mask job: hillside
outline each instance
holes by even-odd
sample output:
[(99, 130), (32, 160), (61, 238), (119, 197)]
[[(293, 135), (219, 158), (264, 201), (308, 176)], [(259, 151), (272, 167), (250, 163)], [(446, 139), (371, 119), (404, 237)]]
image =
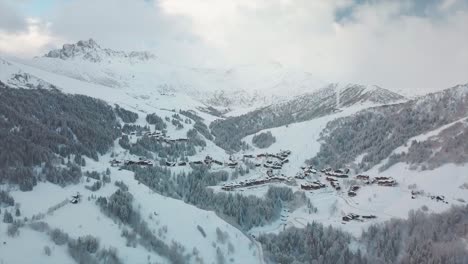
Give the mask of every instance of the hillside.
[(260, 108), (248, 113), (238, 116), (217, 120), (210, 125), (212, 132), (215, 137), (215, 143), (224, 149), (238, 151), (242, 148), (240, 140), (244, 137), (258, 132), (264, 129), (279, 127), (294, 123), (310, 120), (332, 114), (341, 111), (346, 111), (346, 108), (357, 105), (366, 105), (367, 107), (379, 104), (389, 104), (404, 100), (404, 97), (379, 87), (375, 86), (351, 85), (353, 84), (343, 85), (333, 84), (312, 93), (304, 94), (293, 99), (273, 104), (269, 106)]
[[(320, 167), (331, 166), (335, 167), (350, 166), (360, 171), (366, 171), (390, 156), (395, 149), (405, 144), (411, 144), (408, 156), (393, 155), (390, 162), (404, 161), (421, 164), (427, 162), (429, 167), (439, 166), (446, 163), (455, 163), (462, 164), (466, 162), (464, 152), (466, 145), (463, 139), (466, 135), (464, 126), (462, 122), (452, 128), (452, 132), (445, 130), (439, 135), (445, 142), (443, 150), (433, 142), (434, 146), (427, 146), (431, 142), (426, 142), (426, 147), (407, 141), (411, 138), (465, 118), (468, 116), (467, 100), (468, 96), (468, 85), (460, 85), (448, 89), (403, 103), (372, 108), (364, 110), (353, 115), (330, 122), (322, 133), (323, 143), (320, 150), (315, 157), (311, 159), (310, 163)], [(453, 153), (450, 157), (441, 158), (442, 152)], [(361, 155), (361, 159), (353, 166), (352, 163)], [(381, 169), (388, 168), (392, 164), (388, 164)]]
[[(468, 85), (461, 85), (411, 100), (379, 86), (337, 83), (325, 84), (310, 73), (288, 69), (277, 63), (209, 69), (167, 63), (147, 52), (117, 51), (101, 47), (93, 39), (63, 46), (31, 60), (0, 59), (0, 259), (1, 263), (89, 263), (104, 264), (137, 263), (357, 263), (404, 263), (411, 262), (466, 263), (466, 237), (468, 189)], [(415, 241), (425, 241), (421, 249)]]

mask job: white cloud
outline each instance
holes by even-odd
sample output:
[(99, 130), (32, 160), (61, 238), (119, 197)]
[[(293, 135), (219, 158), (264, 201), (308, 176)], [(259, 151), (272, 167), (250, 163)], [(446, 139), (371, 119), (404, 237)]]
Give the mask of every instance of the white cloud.
[[(461, 82), (468, 82), (468, 62), (466, 58), (468, 49), (468, 17), (467, 8), (455, 10), (450, 7), (460, 3), (448, 0), (441, 3), (438, 14), (426, 17), (407, 14), (414, 7), (410, 1), (381, 1), (352, 6), (350, 1), (265, 0), (251, 1), (189, 0), (161, 0), (161, 7), (169, 14), (187, 17), (191, 22), (193, 32), (199, 35), (207, 44), (222, 50), (225, 55), (233, 62), (256, 61), (274, 59), (288, 65), (300, 67), (314, 73), (323, 80), (368, 83), (375, 83), (389, 88), (409, 90), (420, 89), (425, 91), (439, 89)], [(349, 18), (337, 22), (335, 16), (337, 8), (349, 7)]]
[[(149, 49), (174, 62), (202, 64), (223, 63), (224, 65), (262, 62), (274, 60), (288, 66), (299, 68), (312, 73), (322, 80), (376, 84), (393, 89), (430, 91), (468, 82), (468, 9), (466, 0), (445, 0), (431, 6), (415, 7), (416, 1), (401, 0), (389, 1), (370, 1), (357, 5), (354, 0), (166, 0), (145, 1), (124, 0), (82, 0), (57, 2), (56, 7), (39, 20), (29, 20), (23, 30), (10, 31), (0, 25), (0, 52), (23, 56), (39, 55), (51, 46), (57, 47), (66, 42), (74, 42), (80, 39), (95, 38), (102, 46), (117, 49)], [(420, 14), (410, 13), (416, 8), (421, 8)], [(7, 21), (18, 21), (17, 14)], [(341, 17), (337, 18), (338, 11)]]
[(49, 30), (49, 25), (37, 19), (29, 18), (25, 20), (26, 27), (24, 30), (12, 32), (0, 29), (0, 53), (2, 53), (10, 56), (25, 57), (30, 57), (41, 54), (46, 49), (50, 48), (53, 43), (59, 43), (64, 40), (57, 37), (52, 36)]

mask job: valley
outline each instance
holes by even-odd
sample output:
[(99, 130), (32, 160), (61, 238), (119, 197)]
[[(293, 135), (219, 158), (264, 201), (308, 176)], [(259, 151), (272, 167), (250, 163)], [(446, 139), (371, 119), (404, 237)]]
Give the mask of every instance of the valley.
[[(280, 259), (291, 260), (295, 249), (312, 258), (305, 245), (297, 245), (307, 234), (307, 245), (323, 251), (324, 263), (335, 263), (347, 257), (350, 263), (392, 263), (406, 253), (407, 248), (402, 246), (382, 257), (379, 250), (372, 247), (376, 240), (408, 245), (407, 239), (426, 239), (424, 232), (410, 236), (390, 236), (387, 231), (398, 221), (397, 233), (405, 233), (417, 221), (434, 229), (434, 234), (443, 234), (444, 219), (456, 219), (449, 224), (458, 227), (467, 223), (468, 179), (468, 84), (448, 88), (436, 93), (410, 98), (374, 85), (323, 83), (307, 73), (295, 72), (271, 65), (260, 67), (266, 73), (247, 77), (252, 66), (229, 70), (190, 69), (161, 61), (156, 56), (146, 52), (124, 52), (101, 48), (93, 39), (68, 45), (31, 60), (0, 59), (0, 181), (0, 220), (0, 263), (26, 263), (32, 258), (41, 263), (291, 263)], [(467, 234), (461, 228), (448, 232), (452, 235), (439, 243), (458, 244), (452, 255), (463, 260), (462, 240), (457, 239)], [(258, 89), (247, 90), (240, 88), (254, 84)], [(278, 247), (283, 248), (285, 256), (278, 255)], [(28, 252), (28, 257), (18, 252), (18, 248)], [(287, 93), (289, 87), (297, 88)]]

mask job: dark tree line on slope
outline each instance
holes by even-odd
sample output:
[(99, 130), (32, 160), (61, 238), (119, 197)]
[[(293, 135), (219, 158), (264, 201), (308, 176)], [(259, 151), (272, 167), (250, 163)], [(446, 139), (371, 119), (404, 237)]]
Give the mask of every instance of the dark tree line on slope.
[(121, 118), (124, 123), (132, 123), (136, 122), (138, 118), (138, 114), (120, 107), (120, 106), (116, 104), (115, 107), (115, 111), (118, 117), (119, 116)]
[(133, 198), (132, 194), (125, 190), (126, 186), (124, 185), (120, 185), (121, 187), (107, 199), (104, 197), (99, 197), (96, 202), (104, 213), (108, 216), (121, 222), (127, 225), (133, 229), (133, 231), (139, 235), (139, 243), (146, 248), (153, 251), (162, 256), (168, 258), (171, 263), (176, 264), (180, 264), (187, 263), (191, 255), (184, 255), (184, 247), (174, 242), (170, 246), (160, 239), (155, 236), (148, 226), (148, 225), (142, 218), (139, 212), (133, 208)]
[(317, 155), (308, 162), (319, 167), (341, 167), (351, 163), (360, 155), (365, 154), (357, 169), (364, 171), (369, 169), (388, 157), (394, 149), (406, 143), (408, 139), (460, 119), (468, 114), (468, 96), (458, 96), (455, 87), (439, 93), (433, 94), (411, 101), (402, 104), (378, 107), (361, 111), (354, 115), (338, 119), (328, 123), (326, 128), (322, 133), (323, 143)]
[(260, 148), (267, 148), (277, 141), (275, 137), (274, 137), (270, 131), (267, 131), (253, 136), (252, 140), (252, 144), (257, 147)]
[(277, 235), (270, 234), (266, 235), (261, 235), (258, 239), (264, 249), (264, 254), (266, 259), (273, 263), (285, 263), (304, 264), (308, 263), (315, 264), (360, 264), (371, 263), (359, 252), (353, 252), (348, 248), (351, 241), (350, 235), (339, 230), (330, 227), (326, 228), (321, 224), (315, 222), (307, 225), (305, 228), (289, 228)]
[(180, 159), (184, 160), (188, 156), (192, 156), (196, 154), (195, 146), (197, 146), (201, 142), (190, 140), (186, 142), (178, 142), (168, 143), (162, 142), (152, 137), (149, 137), (145, 135), (137, 140), (136, 144), (131, 144), (129, 139), (127, 135), (123, 135), (121, 139), (119, 139), (119, 143), (123, 148), (128, 149), (130, 153), (136, 155), (146, 157), (151, 159), (156, 158), (152, 155), (156, 154), (160, 158), (168, 159), (169, 160)]
[(433, 169), (448, 163), (462, 164), (468, 162), (468, 121), (463, 122), (458, 122), (440, 132), (437, 137), (431, 138), (421, 142), (416, 141), (412, 141), (408, 150), (397, 154), (393, 154), (389, 157), (388, 161), (380, 170), (384, 170), (399, 162), (405, 162), (411, 165), (412, 168)]
[(358, 242), (358, 249), (351, 251), (349, 247), (351, 240), (350, 235), (339, 230), (316, 223), (309, 224), (304, 228), (290, 228), (276, 235), (271, 234), (259, 236), (258, 240), (262, 243), (265, 256), (271, 263), (313, 263), (321, 264), (354, 263), (391, 264), (395, 263), (410, 264), (430, 263), (437, 264), (461, 264), (468, 263), (468, 250), (464, 241), (468, 233), (468, 206), (455, 207), (442, 214), (428, 214), (419, 210), (410, 212), (408, 219), (404, 220), (398, 219), (393, 219), (386, 222), (370, 226), (368, 230), (364, 231)]
[(188, 111), (180, 110), (179, 113), (195, 121), (194, 128), (195, 129), (208, 140), (213, 140), (213, 136), (212, 136), (210, 131), (208, 127), (205, 125), (204, 120), (193, 111)]
[[(101, 248), (99, 239), (90, 235), (83, 236), (76, 239), (71, 238), (68, 234), (57, 228), (51, 229), (47, 223), (43, 222), (33, 222), (28, 225), (32, 229), (39, 232), (43, 232), (47, 233), (51, 240), (58, 246), (67, 245), (69, 255), (79, 264), (121, 264), (123, 263), (118, 257), (117, 249), (113, 248), (105, 249), (107, 248)], [(50, 248), (45, 251), (50, 253)]]
[(103, 154), (112, 146), (114, 141), (119, 135), (119, 126), (112, 108), (102, 101), (81, 95), (67, 95), (56, 90), (12, 89), (0, 83), (0, 141), (0, 182), (19, 184), (21, 190), (31, 190), (37, 181), (32, 166), (40, 166), (45, 163), (54, 164), (63, 163), (63, 158), (70, 159), (70, 155), (81, 156), (87, 156), (96, 160), (99, 154)]
[(211, 131), (215, 138), (214, 142), (219, 146), (226, 150), (239, 151), (247, 147), (243, 143), (242, 139), (246, 136), (254, 134), (262, 130), (270, 128), (278, 127), (298, 122), (309, 120), (333, 113), (336, 108), (336, 93), (331, 89), (323, 89), (314, 93), (292, 99), (292, 100), (282, 103), (261, 108), (243, 115), (216, 120), (210, 124)]
[(195, 167), (191, 173), (187, 174), (183, 173), (173, 177), (169, 169), (156, 167), (146, 168), (132, 167), (135, 173), (135, 179), (161, 194), (167, 196), (183, 200), (187, 203), (192, 204), (200, 208), (214, 211), (241, 227), (242, 229), (247, 230), (255, 226), (262, 226), (278, 218), (282, 207), (282, 202), (288, 202), (298, 199), (305, 203), (305, 196), (301, 196), (300, 193), (293, 193), (291, 189), (286, 187), (270, 187), (264, 199), (253, 196), (246, 196), (238, 194), (226, 193), (216, 193), (211, 189), (206, 187), (215, 185), (222, 181), (226, 181), (230, 176), (226, 171), (210, 172), (207, 169)]
[(14, 198), (7, 192), (3, 190), (0, 190), (0, 207), (4, 206), (2, 205), (10, 206), (14, 206), (15, 202)]
[(146, 121), (150, 124), (154, 125), (156, 130), (160, 130), (161, 131), (167, 128), (167, 125), (163, 119), (157, 115), (153, 113), (154, 114), (148, 114), (146, 117)]
[(463, 239), (467, 237), (468, 233), (468, 206), (455, 207), (446, 212), (439, 214), (428, 214), (419, 210), (410, 212), (409, 216), (407, 220), (391, 220), (382, 224), (374, 225), (364, 232), (361, 239), (370, 257), (375, 258), (374, 263), (415, 263), (454, 264), (468, 263), (468, 250)]

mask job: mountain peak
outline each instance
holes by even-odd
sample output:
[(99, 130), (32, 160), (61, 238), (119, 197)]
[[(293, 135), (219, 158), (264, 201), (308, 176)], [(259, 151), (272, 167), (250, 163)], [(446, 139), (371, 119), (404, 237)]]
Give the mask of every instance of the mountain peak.
[(58, 58), (64, 60), (76, 59), (76, 58), (96, 63), (105, 60), (110, 62), (114, 59), (122, 60), (123, 59), (131, 60), (132, 62), (145, 61), (151, 60), (156, 58), (155, 55), (147, 51), (130, 51), (132, 52), (117, 51), (110, 49), (106, 48), (102, 48), (94, 39), (90, 38), (89, 40), (81, 40), (74, 44), (64, 44), (62, 49), (58, 49), (49, 51), (44, 57), (53, 58)]

